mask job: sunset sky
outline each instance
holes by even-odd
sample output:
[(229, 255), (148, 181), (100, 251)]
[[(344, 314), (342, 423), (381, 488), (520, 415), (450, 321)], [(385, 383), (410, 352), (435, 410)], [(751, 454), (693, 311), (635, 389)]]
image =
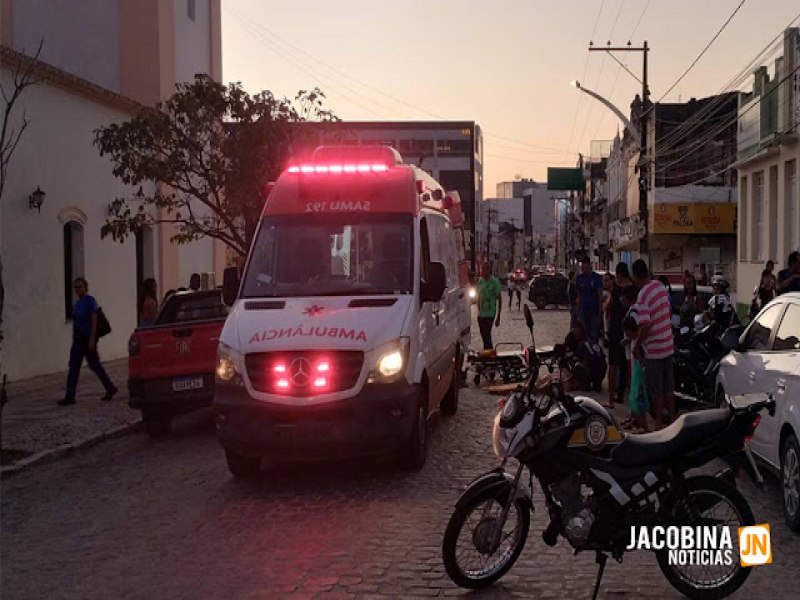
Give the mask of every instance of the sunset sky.
[[(493, 196), (495, 183), (519, 176), (545, 181), (547, 166), (574, 166), (578, 151), (588, 155), (591, 140), (613, 139), (618, 122), (610, 111), (568, 84), (573, 79), (610, 100), (626, 113), (641, 85), (603, 52), (588, 52), (588, 43), (625, 45), (629, 39), (637, 47), (646, 39), (650, 47), (649, 78), (652, 101), (659, 100), (694, 60), (740, 4), (741, 0), (406, 0), (400, 3), (381, 0), (224, 0), (223, 5), (223, 73), (225, 81), (241, 81), (250, 93), (267, 88), (277, 95), (293, 97), (298, 90), (319, 87), (326, 93), (329, 107), (344, 120), (474, 120), (483, 128), (485, 145), (485, 196)], [(770, 69), (781, 51), (767, 52), (772, 42), (800, 13), (798, 0), (747, 0), (701, 59), (663, 101), (685, 101), (722, 92), (763, 50)], [(642, 53), (617, 54), (638, 78), (642, 76)], [(750, 90), (750, 78), (736, 88)]]

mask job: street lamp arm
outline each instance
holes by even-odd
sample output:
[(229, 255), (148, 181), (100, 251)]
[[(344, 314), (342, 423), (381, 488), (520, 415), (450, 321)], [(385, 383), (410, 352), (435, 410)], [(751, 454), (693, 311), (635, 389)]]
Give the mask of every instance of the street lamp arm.
[(575, 86), (581, 91), (594, 98), (612, 111), (623, 123), (625, 127), (633, 137), (637, 144), (637, 145), (641, 145), (641, 137), (638, 128), (615, 106), (601, 96), (590, 90), (589, 90), (576, 82)]

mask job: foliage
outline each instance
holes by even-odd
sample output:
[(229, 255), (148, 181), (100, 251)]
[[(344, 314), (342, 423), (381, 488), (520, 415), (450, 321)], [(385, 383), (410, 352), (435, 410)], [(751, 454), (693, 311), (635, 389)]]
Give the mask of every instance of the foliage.
[(138, 190), (129, 197), (118, 198), (110, 204), (108, 217), (100, 234), (121, 241), (144, 225), (171, 223), (176, 227), (171, 241), (186, 243), (206, 236), (222, 240), (236, 255), (246, 255), (264, 203), (267, 183), (274, 180), (284, 168), (301, 136), (297, 123), (311, 120), (329, 122), (337, 119), (323, 104), (324, 95), (318, 88), (298, 93), (293, 103), (287, 99), (278, 99), (268, 90), (250, 96), (238, 82), (224, 86), (203, 75), (197, 75), (193, 82), (178, 85), (174, 95), (155, 109), (146, 109), (125, 123), (109, 125), (96, 131), (95, 143), (101, 154), (111, 157), (114, 175)]

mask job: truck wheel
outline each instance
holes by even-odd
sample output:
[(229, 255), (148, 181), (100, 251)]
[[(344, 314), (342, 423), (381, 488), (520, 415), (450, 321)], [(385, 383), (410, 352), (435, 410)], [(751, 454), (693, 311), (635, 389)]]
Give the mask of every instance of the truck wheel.
[(459, 355), (457, 352), (456, 357), (456, 367), (454, 371), (452, 381), (448, 391), (440, 403), (440, 410), (443, 415), (452, 415), (456, 413), (458, 406), (460, 385), (459, 362)]
[(537, 296), (534, 302), (538, 310), (543, 310), (546, 308), (547, 304), (546, 297), (544, 296)]
[(226, 448), (225, 452), (228, 468), (235, 478), (240, 479), (250, 479), (254, 478), (260, 473), (261, 461), (259, 457), (244, 456)]
[(162, 438), (169, 434), (171, 429), (171, 417), (162, 414), (146, 411), (142, 411), (142, 417), (145, 429), (149, 437), (154, 438)]
[(401, 449), (400, 461), (403, 468), (411, 470), (419, 470), (424, 466), (427, 456), (427, 412), (425, 407), (427, 406), (427, 391), (424, 387), (420, 386), (419, 398), (417, 403), (412, 434), (409, 440)]

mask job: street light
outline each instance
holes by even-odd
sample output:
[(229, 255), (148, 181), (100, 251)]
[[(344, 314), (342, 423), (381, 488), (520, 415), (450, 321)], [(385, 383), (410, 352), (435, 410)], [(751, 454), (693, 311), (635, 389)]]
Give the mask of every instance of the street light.
[(633, 137), (637, 144), (637, 145), (641, 145), (641, 137), (639, 129), (615, 106), (609, 101), (598, 94), (582, 86), (579, 81), (574, 80), (569, 83), (571, 85), (582, 92), (596, 99), (613, 112), (623, 123), (625, 127)]

